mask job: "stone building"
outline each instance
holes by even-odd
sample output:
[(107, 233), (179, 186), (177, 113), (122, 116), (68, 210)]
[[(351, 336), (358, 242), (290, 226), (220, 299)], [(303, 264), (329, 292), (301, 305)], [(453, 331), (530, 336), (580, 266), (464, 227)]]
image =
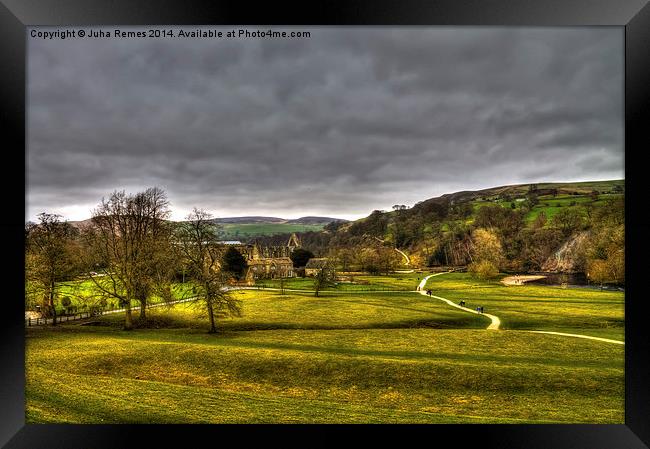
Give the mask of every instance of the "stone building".
[(290, 256), (294, 249), (300, 246), (300, 241), (294, 232), (285, 246), (262, 246), (256, 243), (243, 246), (240, 250), (246, 258), (248, 263), (248, 267), (246, 275), (246, 281), (252, 283), (257, 279), (287, 277), (295, 277), (293, 263)]
[(305, 276), (314, 276), (322, 269), (330, 269), (332, 268), (329, 262), (329, 258), (310, 258), (307, 263), (305, 267)]

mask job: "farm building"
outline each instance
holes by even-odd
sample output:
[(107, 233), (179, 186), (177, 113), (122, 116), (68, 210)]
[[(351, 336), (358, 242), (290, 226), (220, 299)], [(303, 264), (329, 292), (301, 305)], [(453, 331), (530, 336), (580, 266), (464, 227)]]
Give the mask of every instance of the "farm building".
[(312, 258), (308, 260), (308, 261), (305, 267), (305, 276), (313, 276), (317, 274), (319, 270), (323, 269), (327, 269), (331, 268), (328, 258)]

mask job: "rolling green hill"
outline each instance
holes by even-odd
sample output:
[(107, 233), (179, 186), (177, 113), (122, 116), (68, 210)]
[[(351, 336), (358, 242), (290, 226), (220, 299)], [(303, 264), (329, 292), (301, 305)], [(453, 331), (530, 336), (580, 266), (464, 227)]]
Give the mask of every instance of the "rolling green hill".
[[(539, 286), (509, 287), (470, 279), (463, 273), (433, 277), (428, 285), (437, 295), (481, 304), (503, 318), (504, 330), (488, 331), (486, 317), (470, 314), (414, 292), (364, 293), (348, 290), (324, 292), (318, 299), (311, 293), (248, 290), (235, 293), (243, 302), (243, 317), (220, 320), (218, 334), (205, 334), (207, 322), (200, 309), (187, 303), (149, 311), (149, 325), (129, 332), (121, 330), (123, 316), (116, 314), (96, 318), (94, 327), (75, 324), (26, 329), (26, 422), (31, 423), (569, 423), (624, 423), (624, 346), (582, 339), (531, 333), (525, 329), (557, 330), (622, 339), (625, 294)], [(411, 276), (367, 277), (375, 288), (414, 280)]]
[(223, 238), (227, 240), (235, 240), (246, 239), (258, 236), (267, 236), (281, 234), (289, 234), (295, 232), (299, 232), (318, 231), (322, 230), (325, 224), (304, 224), (282, 223), (226, 223), (221, 225), (223, 233)]

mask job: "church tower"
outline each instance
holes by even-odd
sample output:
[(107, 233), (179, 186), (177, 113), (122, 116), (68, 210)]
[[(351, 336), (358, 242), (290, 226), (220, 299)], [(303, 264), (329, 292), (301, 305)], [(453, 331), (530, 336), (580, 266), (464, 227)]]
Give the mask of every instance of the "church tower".
[(289, 247), (289, 252), (291, 252), (296, 248), (297, 248), (301, 246), (300, 241), (296, 234), (292, 233), (287, 244), (288, 249)]

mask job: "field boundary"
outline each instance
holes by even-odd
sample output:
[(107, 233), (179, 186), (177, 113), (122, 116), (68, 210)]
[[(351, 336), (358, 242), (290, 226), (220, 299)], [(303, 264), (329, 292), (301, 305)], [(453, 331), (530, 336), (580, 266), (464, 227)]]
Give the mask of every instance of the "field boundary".
[[(65, 323), (71, 321), (76, 321), (95, 317), (105, 315), (124, 312), (127, 310), (123, 308), (118, 308), (106, 310), (101, 310), (94, 312), (82, 312), (71, 315), (57, 315), (56, 320), (57, 324)], [(54, 318), (27, 318), (25, 321), (25, 326), (28, 327), (51, 324)], [(174, 305), (179, 303), (192, 301), (197, 299), (197, 297), (191, 297), (173, 301), (156, 303), (147, 305), (145, 309), (149, 309), (155, 307)], [(139, 310), (141, 306), (137, 305), (132, 307), (131, 310)]]
[[(449, 305), (467, 312), (488, 317), (492, 321), (486, 330), (500, 330), (501, 321), (499, 317), (495, 315), (481, 312), (459, 305), (448, 299), (443, 297), (427, 293), (426, 282), (432, 277), (450, 273), (448, 271), (432, 274), (424, 277), (415, 290), (352, 290), (348, 291), (330, 290), (323, 290), (323, 293), (350, 294), (361, 293), (416, 293), (443, 301)], [(104, 310), (93, 312), (83, 312), (72, 315), (65, 315), (57, 316), (57, 323), (66, 323), (70, 321), (75, 321), (111, 314), (125, 312), (126, 308), (116, 308), (118, 309)], [(577, 338), (581, 338), (615, 344), (624, 345), (624, 341), (610, 339), (579, 334), (550, 331), (532, 330), (517, 330), (523, 332), (554, 335)], [(224, 288), (231, 291), (241, 290), (282, 291), (282, 289), (275, 287), (236, 286)], [(172, 301), (146, 305), (147, 309), (155, 307), (169, 306), (185, 302), (193, 301), (198, 298), (195, 296)], [(25, 327), (44, 325), (51, 324), (53, 319), (51, 318), (27, 318), (25, 321)], [(283, 289), (287, 292), (313, 293), (313, 290), (293, 289)], [(131, 310), (139, 310), (140, 306), (135, 306)]]

